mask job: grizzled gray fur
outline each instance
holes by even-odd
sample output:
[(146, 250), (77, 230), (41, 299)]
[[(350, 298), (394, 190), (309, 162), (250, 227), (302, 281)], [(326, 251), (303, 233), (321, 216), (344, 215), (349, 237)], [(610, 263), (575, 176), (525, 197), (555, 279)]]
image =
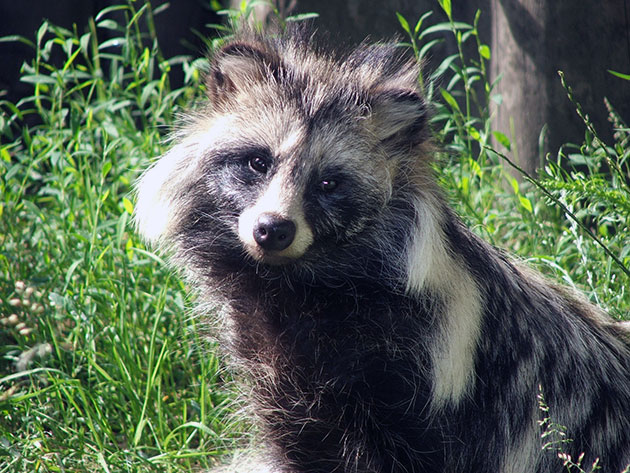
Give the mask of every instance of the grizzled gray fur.
[(274, 38), (242, 33), (213, 54), (207, 78), (207, 104), (190, 114), (176, 133), (174, 146), (148, 169), (139, 182), (136, 222), (144, 238), (169, 254), (220, 320), (222, 345), (248, 381), (248, 399), (260, 430), (260, 448), (249, 457), (242, 454), (221, 472), (327, 473), (340, 472), (558, 473), (564, 470), (556, 451), (543, 448), (539, 394), (543, 393), (552, 421), (567, 428), (562, 450), (589, 465), (598, 457), (604, 473), (619, 473), (630, 461), (630, 353), (627, 334), (602, 312), (566, 289), (553, 285), (471, 234), (448, 207), (432, 173), (426, 106), (418, 87), (419, 66), (392, 44), (363, 45), (347, 54), (332, 54), (311, 45), (311, 36), (297, 30)]

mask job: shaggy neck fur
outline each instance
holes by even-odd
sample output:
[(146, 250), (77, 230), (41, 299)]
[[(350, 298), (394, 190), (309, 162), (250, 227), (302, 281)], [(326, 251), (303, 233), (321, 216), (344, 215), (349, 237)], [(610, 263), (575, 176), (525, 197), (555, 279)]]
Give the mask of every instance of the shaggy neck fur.
[[(419, 198), (405, 209), (396, 208), (397, 228), (391, 221), (383, 224), (412, 239), (400, 238), (398, 249), (387, 248), (386, 254), (352, 255), (355, 267), (363, 256), (365, 264), (376, 263), (362, 272), (365, 276), (349, 275), (330, 284), (330, 273), (321, 281), (315, 276), (299, 278), (287, 268), (264, 269), (259, 267), (225, 276), (220, 285), (231, 307), (227, 320), (229, 351), (237, 354), (254, 383), (253, 392), (265, 432), (284, 457), (300, 471), (327, 472), (341, 457), (350, 463), (345, 471), (402, 471), (442, 471), (446, 429), (434, 414), (456, 407), (473, 387), (475, 354), (481, 316), (479, 290), (457, 255), (449, 249), (444, 229), (447, 223), (440, 219), (442, 201)], [(391, 269), (381, 264), (395, 252), (400, 255), (399, 283), (392, 283)], [(420, 457), (413, 452), (418, 444), (424, 445), (427, 453)], [(364, 438), (372, 439), (374, 445), (365, 445)]]

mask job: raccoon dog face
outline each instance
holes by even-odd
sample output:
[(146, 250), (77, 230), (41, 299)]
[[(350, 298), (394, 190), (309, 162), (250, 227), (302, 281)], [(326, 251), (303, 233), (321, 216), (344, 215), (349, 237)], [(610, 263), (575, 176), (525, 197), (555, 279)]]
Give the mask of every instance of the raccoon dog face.
[(177, 137), (177, 144), (148, 170), (140, 181), (137, 208), (137, 226), (148, 240), (173, 246), (186, 266), (239, 268), (245, 263), (261, 266), (321, 266), (322, 257), (339, 264), (365, 256), (366, 248), (404, 247), (399, 234), (404, 212), (391, 212), (404, 187), (418, 181), (413, 176), (426, 171), (426, 161), (418, 158), (425, 138), (425, 106), (417, 90), (418, 67), (414, 61), (404, 61), (392, 45), (362, 47), (340, 60), (309, 46), (310, 38), (295, 32), (273, 39), (242, 35), (219, 50), (212, 58), (206, 84), (209, 104), (191, 115)]

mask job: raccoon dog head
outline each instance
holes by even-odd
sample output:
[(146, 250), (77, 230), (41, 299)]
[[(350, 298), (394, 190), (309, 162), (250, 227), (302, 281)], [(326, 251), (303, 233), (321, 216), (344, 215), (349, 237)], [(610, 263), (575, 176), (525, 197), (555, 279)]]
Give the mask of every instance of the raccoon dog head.
[(180, 263), (202, 269), (240, 270), (244, 266), (293, 268), (349, 265), (373, 251), (396, 251), (391, 245), (403, 247), (409, 216), (398, 207), (414, 190), (418, 175), (427, 175), (427, 160), (422, 149), (426, 138), (426, 108), (417, 86), (419, 70), (415, 61), (402, 59), (401, 52), (394, 44), (365, 45), (340, 58), (316, 49), (305, 33), (293, 32), (269, 39), (250, 34), (239, 34), (213, 55), (206, 82), (208, 103), (190, 115), (178, 135), (175, 146), (155, 163), (139, 181), (136, 222), (141, 233), (151, 242), (172, 247)]

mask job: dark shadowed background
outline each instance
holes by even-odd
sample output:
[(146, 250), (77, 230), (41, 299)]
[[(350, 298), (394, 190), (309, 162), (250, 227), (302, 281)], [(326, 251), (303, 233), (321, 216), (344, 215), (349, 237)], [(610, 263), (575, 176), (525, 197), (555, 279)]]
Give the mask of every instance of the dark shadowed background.
[[(455, 19), (471, 23), (477, 9), (482, 11), (480, 26), (483, 42), (492, 46), (491, 71), (492, 79), (502, 76), (497, 89), (504, 101), (496, 112), (496, 128), (512, 139), (519, 162), (529, 171), (533, 171), (546, 153), (556, 154), (562, 143), (583, 141), (585, 127), (563, 89), (557, 71), (562, 70), (577, 99), (603, 138), (610, 139), (613, 130), (607, 120), (606, 96), (626, 121), (630, 121), (630, 83), (610, 74), (609, 69), (630, 75), (629, 0), (578, 1), (572, 0), (480, 0), (468, 1), (454, 0), (453, 7)], [(399, 12), (413, 25), (424, 11), (434, 9), (433, 22), (446, 20), (435, 0), (279, 0), (279, 8), (289, 13), (316, 12), (321, 16), (315, 23), (334, 38), (344, 42), (358, 42), (368, 36), (374, 40), (403, 34), (395, 14)], [(30, 0), (23, 2), (0, 0), (0, 36), (19, 34), (32, 38), (43, 19), (68, 28), (84, 29), (88, 18), (115, 2), (103, 0)], [(156, 19), (156, 26), (165, 57), (179, 54), (200, 55), (204, 53), (203, 42), (193, 32), (209, 33), (206, 25), (220, 21), (207, 0), (174, 0)], [(16, 43), (0, 43), (0, 89), (6, 90), (10, 100), (15, 100), (28, 90), (27, 85), (19, 83), (19, 65), (32, 54), (27, 46)], [(440, 54), (451, 54), (454, 44), (446, 44)], [(164, 4), (164, 0), (155, 0), (154, 9)], [(436, 57), (432, 63), (437, 64), (440, 58)]]

